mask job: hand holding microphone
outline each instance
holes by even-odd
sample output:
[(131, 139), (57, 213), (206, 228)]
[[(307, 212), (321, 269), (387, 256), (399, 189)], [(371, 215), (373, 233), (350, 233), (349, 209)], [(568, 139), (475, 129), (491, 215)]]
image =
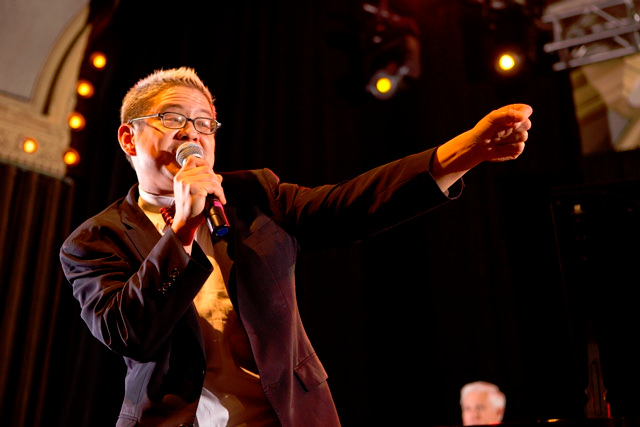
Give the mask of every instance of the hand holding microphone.
[[(217, 238), (225, 236), (229, 231), (229, 226), (222, 203), (215, 196), (209, 195), (203, 212), (211, 235)], [(189, 156), (194, 156), (200, 158), (205, 158), (204, 151), (199, 145), (192, 142), (187, 142), (179, 146), (176, 153), (176, 160), (181, 168)]]

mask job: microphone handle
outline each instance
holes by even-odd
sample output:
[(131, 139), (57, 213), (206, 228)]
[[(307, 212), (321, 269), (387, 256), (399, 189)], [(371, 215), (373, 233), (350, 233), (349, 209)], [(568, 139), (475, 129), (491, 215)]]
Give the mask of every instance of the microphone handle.
[(224, 212), (223, 206), (217, 198), (213, 197), (208, 197), (206, 206), (205, 207), (207, 225), (212, 236), (217, 238), (221, 238), (229, 232), (229, 226), (228, 221)]

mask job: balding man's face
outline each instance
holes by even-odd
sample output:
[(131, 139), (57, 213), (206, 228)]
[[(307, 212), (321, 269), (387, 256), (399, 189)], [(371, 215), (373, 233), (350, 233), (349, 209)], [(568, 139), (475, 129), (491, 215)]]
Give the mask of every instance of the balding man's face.
[(489, 392), (477, 391), (469, 391), (464, 398), (461, 404), (463, 426), (478, 425), (485, 425), (498, 424), (502, 421), (503, 411), (502, 409), (493, 407), (489, 399)]

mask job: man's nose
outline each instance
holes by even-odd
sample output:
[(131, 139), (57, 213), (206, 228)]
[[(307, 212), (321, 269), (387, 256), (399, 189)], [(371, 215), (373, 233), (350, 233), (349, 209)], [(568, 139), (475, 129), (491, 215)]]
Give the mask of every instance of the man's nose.
[(198, 140), (199, 136), (199, 134), (196, 130), (192, 121), (188, 120), (183, 128), (179, 129), (179, 135), (178, 135), (180, 140), (186, 140), (193, 141)]

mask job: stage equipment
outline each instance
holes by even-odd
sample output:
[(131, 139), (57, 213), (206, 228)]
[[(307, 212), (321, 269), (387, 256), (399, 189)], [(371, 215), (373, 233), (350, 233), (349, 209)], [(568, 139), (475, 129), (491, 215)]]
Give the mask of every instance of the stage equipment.
[(390, 12), (387, 1), (383, 0), (376, 6), (369, 4), (363, 4), (364, 11), (372, 15), (373, 19), (368, 22), (367, 28), (364, 33), (365, 62), (364, 66), (367, 79), (366, 90), (379, 99), (384, 100), (392, 98), (398, 91), (406, 87), (410, 79), (419, 79), (421, 72), (421, 64), (419, 32), (414, 20)]
[(633, 54), (640, 51), (640, 37), (638, 33), (640, 29), (640, 17), (635, 0), (566, 0), (552, 4), (546, 8), (542, 17), (542, 23), (551, 24), (553, 32), (553, 41), (544, 45), (545, 53), (558, 53), (560, 61), (553, 65), (553, 69), (557, 71), (581, 66)]

